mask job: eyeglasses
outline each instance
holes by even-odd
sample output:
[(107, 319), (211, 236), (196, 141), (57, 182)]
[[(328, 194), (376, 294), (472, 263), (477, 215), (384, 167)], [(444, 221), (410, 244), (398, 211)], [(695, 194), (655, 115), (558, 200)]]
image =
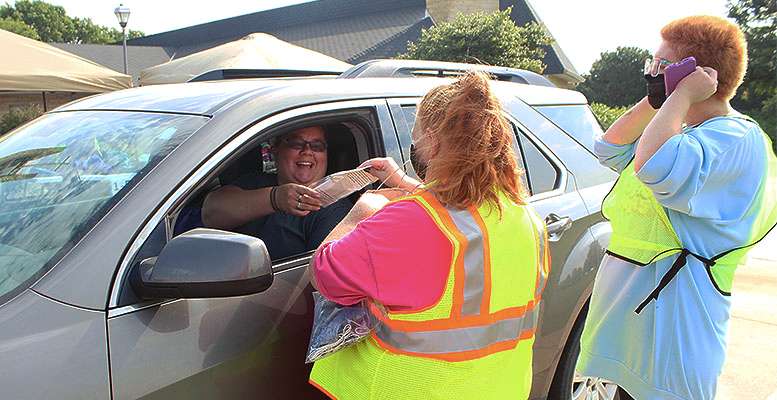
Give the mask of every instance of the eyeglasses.
[(673, 64), (673, 62), (662, 58), (656, 58), (650, 57), (645, 60), (644, 67), (644, 74), (647, 75), (649, 74), (654, 77), (663, 72), (664, 69), (669, 65)]
[(323, 141), (319, 140), (308, 141), (300, 139), (293, 139), (284, 138), (282, 141), (284, 145), (290, 148), (295, 150), (302, 151), (307, 147), (309, 147), (311, 151), (320, 153), (327, 151), (327, 143)]

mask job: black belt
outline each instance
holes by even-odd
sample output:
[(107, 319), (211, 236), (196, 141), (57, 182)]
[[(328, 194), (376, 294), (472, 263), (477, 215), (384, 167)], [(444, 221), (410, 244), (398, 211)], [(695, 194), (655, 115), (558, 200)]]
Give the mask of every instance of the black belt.
[(692, 252), (687, 249), (682, 249), (680, 254), (678, 257), (669, 269), (662, 277), (659, 283), (642, 303), (635, 309), (635, 313), (640, 314), (643, 309), (653, 300), (657, 300), (661, 291), (672, 281), (677, 274), (687, 263), (687, 259), (688, 255), (693, 256), (703, 263), (708, 268), (715, 264), (715, 259), (708, 259)]
[[(773, 230), (777, 227), (776, 221), (759, 239), (746, 245), (733, 248), (709, 258), (704, 257), (694, 253), (687, 249), (683, 248), (678, 257), (667, 272), (663, 275), (659, 283), (642, 303), (635, 309), (635, 313), (640, 314), (643, 309), (652, 301), (658, 299), (660, 293), (674, 278), (677, 274), (687, 263), (687, 257), (691, 255), (703, 263), (713, 284), (719, 292), (724, 295), (729, 295), (731, 294), (720, 289), (714, 280), (711, 271), (711, 267), (715, 265), (718, 260), (735, 251), (745, 249), (755, 245), (765, 238)], [(609, 250), (605, 253), (620, 259), (637, 265), (644, 266), (651, 264), (657, 258), (666, 252), (678, 249), (671, 249), (660, 253), (648, 262), (644, 263), (619, 255)]]

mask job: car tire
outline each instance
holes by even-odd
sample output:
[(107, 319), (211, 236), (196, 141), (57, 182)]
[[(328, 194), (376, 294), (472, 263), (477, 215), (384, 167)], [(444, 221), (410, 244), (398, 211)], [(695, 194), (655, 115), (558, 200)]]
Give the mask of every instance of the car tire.
[[(560, 359), (547, 398), (555, 400), (621, 400), (617, 387), (613, 383), (590, 377), (581, 378), (575, 374), (575, 369), (580, 350), (580, 342), (588, 309), (587, 303), (581, 311), (571, 330)], [(601, 396), (587, 389), (592, 389), (597, 385), (606, 386), (609, 396)], [(589, 388), (581, 388), (580, 385), (589, 385)]]

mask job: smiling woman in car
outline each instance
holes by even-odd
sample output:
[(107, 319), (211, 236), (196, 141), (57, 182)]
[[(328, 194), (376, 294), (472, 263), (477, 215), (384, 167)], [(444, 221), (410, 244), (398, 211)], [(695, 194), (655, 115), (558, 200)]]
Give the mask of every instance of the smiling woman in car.
[(272, 258), (278, 259), (315, 249), (332, 229), (347, 213), (351, 206), (346, 198), (322, 209), (318, 193), (308, 187), (325, 176), (327, 168), (327, 143), (324, 129), (318, 125), (298, 129), (275, 138), (272, 144), (272, 151), (277, 165), (277, 175), (254, 172), (242, 176), (231, 184), (223, 186), (207, 195), (202, 208), (202, 221), (206, 227), (229, 230), (254, 236), (263, 240)]

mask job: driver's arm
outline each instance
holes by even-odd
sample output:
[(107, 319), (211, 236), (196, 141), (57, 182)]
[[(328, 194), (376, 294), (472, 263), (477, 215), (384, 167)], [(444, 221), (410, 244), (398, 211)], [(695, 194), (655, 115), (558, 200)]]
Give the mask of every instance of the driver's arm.
[(274, 212), (270, 198), (271, 187), (262, 188), (251, 190), (245, 190), (233, 185), (226, 185), (208, 194), (204, 201), (202, 209), (202, 221), (206, 227), (226, 230), (235, 228)]
[(226, 230), (238, 227), (257, 219), (276, 212), (282, 212), (290, 215), (303, 217), (313, 211), (318, 211), (321, 207), (320, 193), (303, 185), (288, 183), (276, 186), (269, 186), (268, 178), (253, 174), (247, 174), (237, 180), (234, 184), (226, 185), (208, 194), (203, 202), (202, 215), (203, 224), (207, 227)]

